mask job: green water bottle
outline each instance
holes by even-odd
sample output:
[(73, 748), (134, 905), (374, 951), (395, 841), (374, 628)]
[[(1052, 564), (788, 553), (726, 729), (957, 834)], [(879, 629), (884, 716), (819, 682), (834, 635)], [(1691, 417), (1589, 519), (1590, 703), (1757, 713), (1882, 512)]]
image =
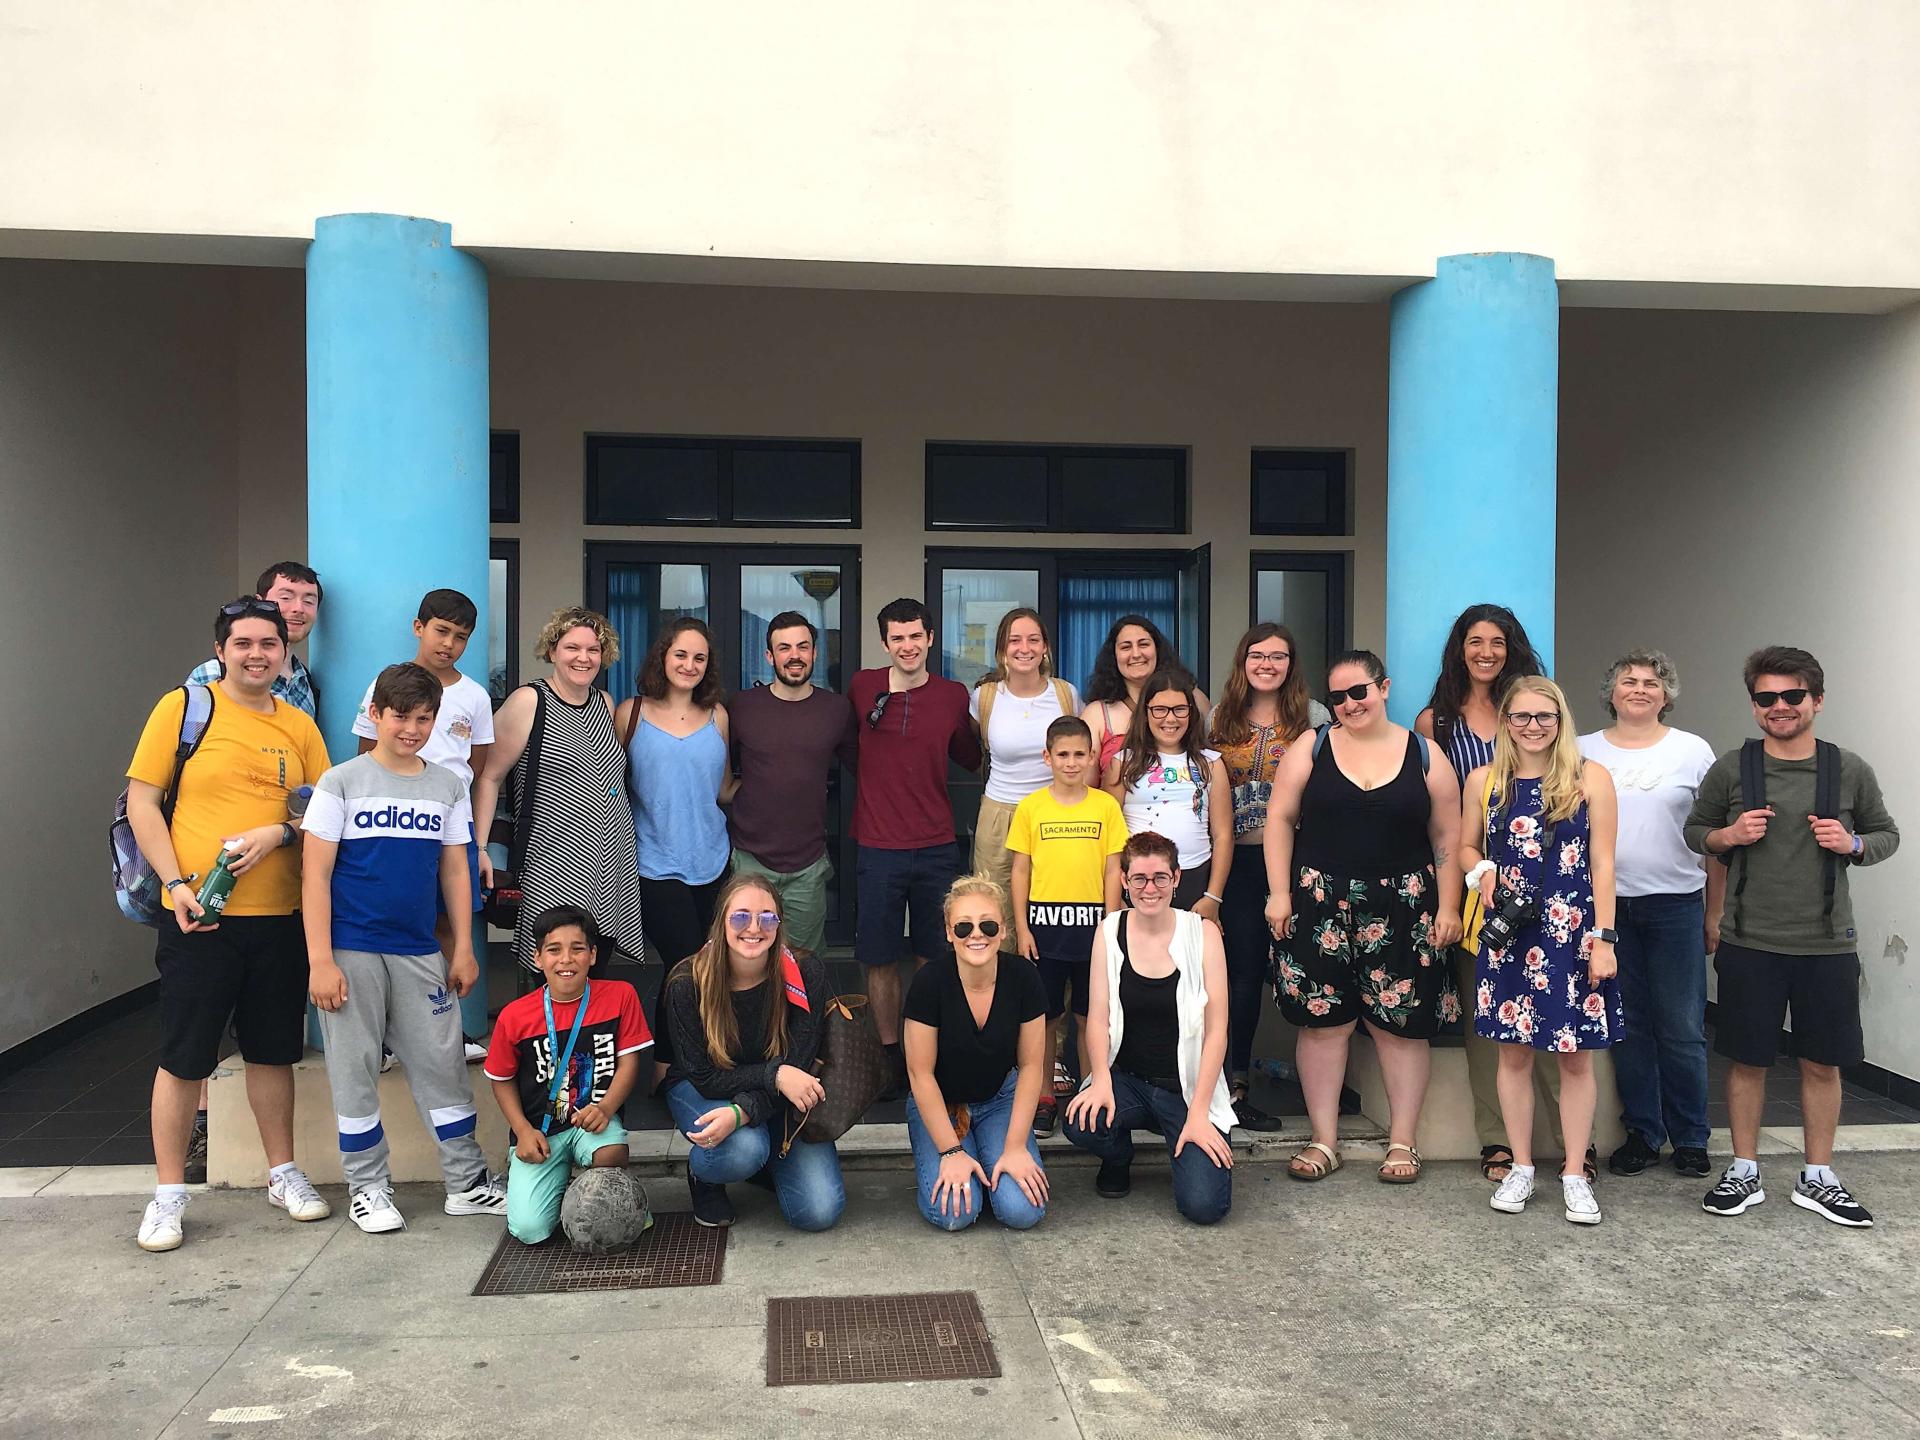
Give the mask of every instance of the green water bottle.
[(228, 849), (223, 845), (216, 863), (199, 890), (196, 897), (204, 912), (198, 923), (205, 924), (217, 924), (222, 916), (232, 890), (237, 882), (238, 877), (230, 867)]

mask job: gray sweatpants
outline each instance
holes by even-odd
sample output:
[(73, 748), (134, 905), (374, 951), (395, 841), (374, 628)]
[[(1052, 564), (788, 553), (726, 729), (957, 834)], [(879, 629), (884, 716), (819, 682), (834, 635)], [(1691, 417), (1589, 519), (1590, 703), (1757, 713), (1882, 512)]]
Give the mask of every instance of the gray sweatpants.
[(319, 1011), (345, 1178), (351, 1191), (390, 1183), (388, 1148), (380, 1113), (378, 1087), (383, 1045), (393, 1051), (403, 1066), (417, 1110), (437, 1141), (445, 1187), (449, 1195), (464, 1191), (485, 1174), (485, 1160), (475, 1135), (476, 1114), (465, 1062), (458, 999), (447, 985), (442, 954), (403, 956), (336, 949), (334, 957), (347, 982), (347, 1001), (335, 1012)]

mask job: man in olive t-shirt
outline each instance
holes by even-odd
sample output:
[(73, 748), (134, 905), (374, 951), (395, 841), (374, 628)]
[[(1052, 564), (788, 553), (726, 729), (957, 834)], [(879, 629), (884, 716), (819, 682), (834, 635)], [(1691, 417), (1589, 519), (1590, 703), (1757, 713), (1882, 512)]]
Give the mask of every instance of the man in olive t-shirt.
[(1872, 1217), (1841, 1185), (1830, 1166), (1841, 1101), (1841, 1067), (1864, 1060), (1856, 933), (1848, 890), (1848, 871), (1892, 856), (1900, 840), (1872, 769), (1853, 753), (1832, 746), (1839, 779), (1832, 816), (1816, 815), (1819, 750), (1813, 728), (1824, 699), (1824, 673), (1811, 653), (1791, 647), (1767, 647), (1748, 657), (1744, 677), (1762, 739), (1764, 806), (1743, 795), (1739, 749), (1721, 756), (1703, 779), (1684, 831), (1690, 848), (1732, 866), (1715, 970), (1719, 980), (1715, 1048), (1732, 1062), (1726, 1087), (1735, 1158), (1702, 1205), (1710, 1214), (1737, 1215), (1765, 1200), (1756, 1157), (1765, 1083), (1783, 1024), (1791, 1011), (1793, 1050), (1799, 1059), (1806, 1162), (1791, 1199), (1842, 1226), (1870, 1227)]

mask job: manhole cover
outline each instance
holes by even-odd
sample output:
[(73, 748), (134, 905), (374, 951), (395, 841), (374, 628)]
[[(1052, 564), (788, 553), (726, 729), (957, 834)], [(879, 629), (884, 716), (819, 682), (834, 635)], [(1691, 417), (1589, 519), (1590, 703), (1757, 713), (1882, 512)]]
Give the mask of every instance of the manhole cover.
[(976, 1295), (969, 1291), (902, 1295), (774, 1298), (768, 1301), (768, 1384), (774, 1386), (998, 1377), (1002, 1374)]
[(576, 1249), (559, 1234), (537, 1246), (527, 1246), (505, 1233), (471, 1293), (477, 1296), (656, 1288), (719, 1284), (724, 1266), (727, 1230), (699, 1226), (688, 1212), (656, 1213), (654, 1225), (630, 1248), (600, 1256)]

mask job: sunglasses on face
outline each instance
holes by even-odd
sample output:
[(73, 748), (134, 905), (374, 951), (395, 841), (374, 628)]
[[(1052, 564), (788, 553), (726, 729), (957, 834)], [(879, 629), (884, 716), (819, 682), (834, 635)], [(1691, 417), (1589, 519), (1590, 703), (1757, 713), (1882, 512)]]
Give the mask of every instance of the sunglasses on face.
[(1509, 712), (1508, 722), (1512, 728), (1522, 730), (1530, 728), (1551, 729), (1556, 727), (1560, 718), (1558, 712)]
[(1808, 698), (1810, 691), (1804, 687), (1777, 691), (1756, 691), (1751, 693), (1751, 700), (1756, 706), (1765, 709), (1782, 702), (1791, 707), (1798, 707)]
[(1331, 691), (1327, 698), (1330, 706), (1336, 706), (1345, 701), (1360, 702), (1365, 700), (1368, 691), (1382, 682), (1371, 681)]
[(1190, 707), (1184, 703), (1176, 705), (1149, 705), (1147, 709), (1149, 717), (1156, 720), (1185, 719), (1190, 713)]
[[(975, 922), (967, 920), (952, 922), (951, 928), (953, 935), (959, 939), (966, 939), (973, 935), (976, 928)], [(978, 923), (977, 928), (982, 936), (990, 939), (1000, 935), (1001, 924), (994, 920), (983, 920)]]
[(771, 931), (777, 929), (780, 923), (780, 914), (769, 910), (755, 913), (742, 909), (730, 912), (727, 917), (728, 926), (736, 933), (744, 932), (757, 920), (762, 931)]
[(1130, 874), (1124, 878), (1127, 887), (1134, 890), (1163, 889), (1170, 887), (1174, 881), (1173, 875), (1165, 871), (1152, 874)]

